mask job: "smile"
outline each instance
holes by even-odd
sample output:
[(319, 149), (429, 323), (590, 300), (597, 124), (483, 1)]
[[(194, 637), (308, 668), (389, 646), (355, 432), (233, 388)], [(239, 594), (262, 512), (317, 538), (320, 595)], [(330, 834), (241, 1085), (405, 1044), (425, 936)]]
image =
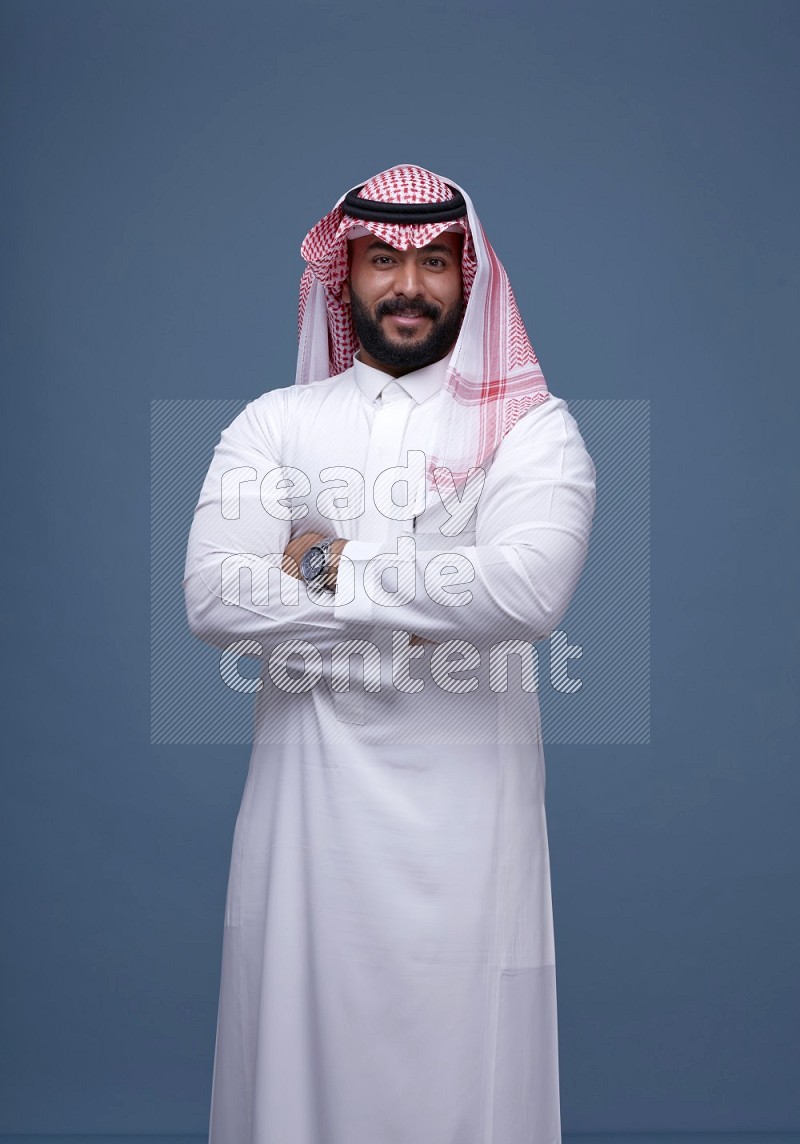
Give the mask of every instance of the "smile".
[(420, 315), (387, 315), (400, 326), (404, 328), (414, 328), (425, 321), (430, 320), (425, 317)]

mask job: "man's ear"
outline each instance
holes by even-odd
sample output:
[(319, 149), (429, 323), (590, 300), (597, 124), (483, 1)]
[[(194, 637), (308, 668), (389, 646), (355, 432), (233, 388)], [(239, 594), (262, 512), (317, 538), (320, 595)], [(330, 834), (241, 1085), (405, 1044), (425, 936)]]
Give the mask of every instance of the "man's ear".
[(341, 296), (344, 303), (349, 305), (351, 301), (350, 292), (350, 287), (349, 278), (342, 284), (342, 289)]

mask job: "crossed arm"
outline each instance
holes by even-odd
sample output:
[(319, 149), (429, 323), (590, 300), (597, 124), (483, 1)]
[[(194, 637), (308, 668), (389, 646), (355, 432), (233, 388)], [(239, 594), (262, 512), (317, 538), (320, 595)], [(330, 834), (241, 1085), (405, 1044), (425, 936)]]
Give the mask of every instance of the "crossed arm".
[[(456, 637), (482, 642), (513, 638), (544, 639), (557, 627), (578, 582), (587, 552), (595, 501), (594, 467), (576, 426), (564, 403), (553, 397), (522, 418), (503, 441), (488, 472), (477, 512), (475, 545), (454, 545), (443, 536), (438, 551), (416, 551), (410, 556), (416, 583), (423, 583), (431, 562), (455, 553), (460, 567), (468, 570), (457, 590), (434, 597), (422, 590), (396, 607), (376, 601), (368, 587), (367, 566), (382, 546), (340, 538), (331, 550), (352, 562), (351, 594), (345, 597), (340, 582), (325, 603), (297, 590), (298, 566), (307, 548), (321, 538), (317, 532), (291, 536), (291, 522), (269, 517), (259, 499), (260, 480), (281, 463), (280, 422), (271, 393), (248, 406), (222, 435), (203, 487), (190, 534), (184, 580), (187, 615), (194, 635), (221, 648), (234, 641), (297, 638), (311, 640), (322, 654), (343, 639), (400, 628), (437, 643)], [(246, 554), (271, 565), (269, 593), (241, 592), (233, 604), (225, 593), (225, 563)], [(244, 466), (254, 477), (241, 486), (235, 516), (224, 500), (223, 474)]]

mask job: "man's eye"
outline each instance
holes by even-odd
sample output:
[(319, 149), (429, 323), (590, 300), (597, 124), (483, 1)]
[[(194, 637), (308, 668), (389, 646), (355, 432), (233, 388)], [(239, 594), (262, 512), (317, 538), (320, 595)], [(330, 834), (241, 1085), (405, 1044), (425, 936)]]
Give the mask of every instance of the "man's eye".
[(391, 262), (392, 260), (390, 256), (377, 256), (373, 259), (374, 263), (380, 263)]

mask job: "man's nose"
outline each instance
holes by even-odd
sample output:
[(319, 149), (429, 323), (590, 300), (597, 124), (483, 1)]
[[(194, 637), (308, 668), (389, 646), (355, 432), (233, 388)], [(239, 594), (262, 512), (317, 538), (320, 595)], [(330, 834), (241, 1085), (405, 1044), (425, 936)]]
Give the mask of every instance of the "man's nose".
[(415, 259), (411, 258), (400, 262), (394, 278), (393, 286), (395, 294), (412, 298), (422, 294), (423, 290), (421, 275)]

